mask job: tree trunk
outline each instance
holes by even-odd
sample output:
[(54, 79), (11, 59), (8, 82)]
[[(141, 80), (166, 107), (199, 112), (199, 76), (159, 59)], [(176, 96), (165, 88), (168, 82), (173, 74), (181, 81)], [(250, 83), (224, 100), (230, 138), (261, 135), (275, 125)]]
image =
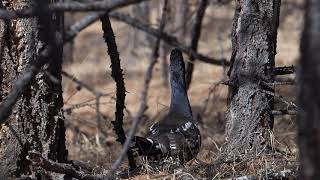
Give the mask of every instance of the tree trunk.
[(315, 179), (320, 179), (320, 153), (320, 98), (319, 94), (320, 90), (320, 75), (319, 71), (320, 67), (320, 28), (319, 24), (320, 20), (320, 0), (307, 0), (306, 3), (305, 25), (302, 37), (301, 45), (300, 49), (301, 53), (300, 64), (301, 67), (300, 72), (300, 83), (299, 106), (300, 108), (298, 118), (298, 131), (299, 129), (298, 137), (300, 152), (300, 160), (301, 164), (300, 173), (300, 179), (308, 180)]
[(225, 137), (226, 135), (226, 143), (224, 147), (224, 155), (231, 158), (240, 156), (246, 154), (250, 155), (253, 154), (266, 152), (272, 148), (271, 140), (272, 136), (273, 118), (272, 114), (273, 104), (273, 97), (267, 94), (266, 91), (273, 92), (273, 88), (263, 84), (273, 82), (274, 78), (273, 72), (275, 61), (277, 32), (280, 4), (280, 0), (267, 1), (261, 0), (241, 0), (236, 2), (236, 7), (235, 16), (233, 21), (232, 38), (232, 48), (233, 50), (231, 60), (232, 64), (229, 71), (230, 85), (230, 101), (227, 112), (227, 119)]
[[(55, 179), (62, 178), (44, 171), (40, 171), (32, 165), (26, 158), (28, 152), (34, 150), (40, 152), (45, 157), (54, 161), (63, 162), (67, 162), (67, 151), (65, 145), (65, 129), (64, 124), (62, 90), (60, 83), (53, 83), (50, 79), (44, 72), (47, 72), (61, 81), (61, 69), (63, 46), (53, 46), (52, 60), (50, 64), (46, 65), (43, 69), (32, 81), (29, 88), (22, 95), (16, 105), (8, 123), (5, 125), (1, 126), (0, 137), (0, 177), (7, 179), (28, 176), (38, 179)], [(0, 46), (1, 54), (0, 75), (1, 101), (11, 89), (14, 81), (18, 74), (21, 73), (29, 62), (35, 59), (41, 49), (48, 44), (46, 36), (47, 31), (45, 27), (41, 26), (38, 18), (24, 18), (22, 19), (11, 20), (1, 22), (0, 41)], [(48, 24), (52, 24), (50, 28), (53, 35), (62, 42), (63, 15), (59, 14), (53, 14), (51, 19), (47, 19)], [(31, 0), (18, 0), (16, 1), (7, 1), (7, 3), (3, 3), (5, 9), (10, 10), (29, 8), (36, 3)]]

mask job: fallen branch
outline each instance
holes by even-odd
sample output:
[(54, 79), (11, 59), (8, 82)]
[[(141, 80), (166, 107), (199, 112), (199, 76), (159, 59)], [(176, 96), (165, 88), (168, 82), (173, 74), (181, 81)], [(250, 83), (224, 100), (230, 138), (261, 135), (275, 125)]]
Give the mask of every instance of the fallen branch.
[[(108, 53), (110, 57), (111, 63), (111, 75), (114, 80), (116, 83), (116, 104), (115, 121), (111, 122), (114, 128), (113, 129), (116, 133), (117, 137), (118, 137), (116, 141), (120, 142), (123, 146), (124, 145), (126, 138), (125, 133), (123, 127), (123, 122), (125, 103), (126, 90), (125, 88), (123, 75), (123, 71), (121, 68), (121, 63), (117, 47), (113, 30), (110, 21), (109, 17), (107, 14), (100, 18), (102, 25), (103, 33), (103, 37), (107, 45), (108, 49)], [(127, 153), (128, 157), (129, 167), (130, 170), (136, 169), (136, 164), (132, 151), (129, 150)]]
[(103, 175), (96, 175), (88, 174), (80, 170), (78, 170), (73, 166), (71, 164), (59, 163), (55, 162), (45, 158), (41, 155), (41, 153), (33, 151), (30, 151), (28, 156), (26, 158), (31, 161), (34, 166), (40, 167), (48, 171), (59, 173), (61, 174), (65, 174), (78, 179), (81, 180), (99, 180), (103, 179), (102, 176)]

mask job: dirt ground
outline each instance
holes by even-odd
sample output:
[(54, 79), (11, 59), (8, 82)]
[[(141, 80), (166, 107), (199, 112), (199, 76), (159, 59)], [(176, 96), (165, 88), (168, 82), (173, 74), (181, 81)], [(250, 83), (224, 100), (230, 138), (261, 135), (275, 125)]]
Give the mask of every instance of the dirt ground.
[[(102, 126), (98, 129), (95, 107), (95, 96), (84, 88), (80, 89), (69, 79), (63, 78), (63, 85), (65, 109), (74, 108), (66, 113), (67, 141), (70, 159), (81, 160), (108, 169), (115, 160), (121, 147), (115, 140), (116, 138), (110, 123), (114, 118), (115, 104), (115, 84), (110, 75), (110, 60), (106, 50), (106, 45), (103, 40), (100, 22), (96, 22), (80, 34), (75, 40), (74, 58), (75, 62), (64, 65), (63, 69), (101, 92), (111, 94), (101, 99), (101, 112), (103, 116)], [(226, 104), (227, 86), (217, 84), (224, 76), (225, 71), (222, 67), (196, 62), (192, 85), (188, 93), (194, 116), (198, 121), (202, 136), (202, 148), (196, 159), (186, 166), (191, 167), (204, 163), (212, 163), (218, 155), (224, 139), (224, 131)], [(275, 117), (273, 136), (275, 153), (248, 161), (223, 165), (213, 176), (218, 179), (250, 175), (263, 178), (267, 172), (276, 172), (289, 170), (293, 172), (297, 170), (297, 153), (295, 116), (289, 115)], [(133, 49), (130, 33), (133, 29), (122, 23), (112, 21), (121, 58), (125, 77), (125, 85), (127, 90), (126, 99), (126, 110), (124, 124), (125, 129), (129, 128), (132, 119), (137, 112), (140, 103), (139, 99), (143, 85), (145, 72), (148, 65), (151, 49), (144, 44), (135, 44), (137, 48)], [(215, 58), (230, 58), (231, 48), (231, 42), (230, 37), (234, 4), (226, 5), (211, 5), (206, 12), (201, 39), (199, 46), (199, 52)], [(299, 56), (299, 47), (300, 35), (303, 25), (303, 13), (302, 0), (282, 0), (280, 25), (279, 29), (276, 60), (276, 66), (295, 65)], [(144, 134), (149, 126), (160, 118), (168, 108), (170, 97), (170, 90), (163, 86), (163, 80), (161, 74), (160, 58), (154, 69), (154, 77), (151, 82), (148, 99), (148, 108), (144, 120), (139, 128), (139, 134)], [(182, 173), (176, 172), (171, 173), (155, 171), (149, 168), (144, 175), (136, 176), (135, 179), (174, 179), (179, 177)], [(295, 97), (297, 90), (295, 86), (275, 86), (276, 92), (289, 102), (295, 102)], [(191, 178), (198, 179), (202, 177), (201, 171), (189, 173)], [(287, 106), (276, 99), (276, 109), (281, 109)], [(84, 106), (79, 107), (75, 106), (80, 103)], [(122, 167), (127, 167), (125, 162)], [(190, 18), (191, 24), (194, 18)], [(188, 41), (189, 37), (183, 39)]]

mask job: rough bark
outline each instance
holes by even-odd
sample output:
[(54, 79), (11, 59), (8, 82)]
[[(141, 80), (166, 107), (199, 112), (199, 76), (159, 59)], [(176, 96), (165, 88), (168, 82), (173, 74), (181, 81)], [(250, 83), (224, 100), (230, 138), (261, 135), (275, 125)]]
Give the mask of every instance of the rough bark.
[(298, 115), (298, 137), (300, 152), (300, 160), (301, 164), (300, 173), (300, 179), (310, 180), (311, 179), (320, 179), (320, 153), (320, 98), (319, 94), (320, 90), (320, 86), (318, 83), (320, 80), (320, 29), (320, 1), (316, 0), (307, 0), (306, 3), (305, 25), (302, 37), (301, 45), (300, 49), (301, 53), (300, 64), (300, 90), (299, 99), (300, 103), (299, 105), (300, 109)]
[[(29, 151), (34, 150), (41, 152), (43, 156), (54, 161), (61, 162), (66, 162), (67, 158), (67, 153), (65, 145), (65, 129), (64, 124), (62, 91), (61, 84), (56, 84), (51, 81), (49, 77), (45, 75), (44, 71), (48, 72), (52, 75), (61, 80), (62, 46), (53, 47), (52, 60), (50, 64), (46, 65), (43, 69), (32, 81), (29, 88), (23, 94), (17, 103), (11, 116), (8, 124), (1, 126), (0, 139), (0, 177), (4, 177), (7, 179), (28, 176), (39, 179), (55, 179), (60, 177), (43, 171), (39, 171), (30, 164), (26, 157)], [(2, 22), (4, 30), (0, 31), (1, 52), (0, 77), (1, 83), (0, 87), (2, 92), (1, 101), (11, 89), (14, 81), (18, 74), (23, 71), (27, 64), (35, 59), (41, 49), (45, 47), (48, 43), (48, 30), (39, 20), (39, 18), (22, 18), (24, 19), (10, 20)], [(62, 42), (62, 31), (63, 19), (60, 14), (52, 14), (52, 19), (48, 18), (45, 24), (50, 26), (51, 36), (55, 35), (61, 44)], [(29, 8), (36, 3), (31, 0), (19, 0), (2, 3), (3, 7), (8, 10), (15, 10), (25, 8)], [(51, 1), (45, 1), (46, 4)]]
[(273, 89), (261, 86), (261, 82), (272, 83), (274, 79), (273, 71), (275, 62), (277, 32), (280, 4), (280, 0), (241, 0), (236, 2), (235, 16), (233, 21), (232, 38), (232, 46), (233, 50), (231, 60), (232, 64), (229, 71), (230, 84), (232, 85), (230, 89), (230, 101), (227, 112), (227, 119), (225, 137), (226, 135), (226, 143), (224, 147), (224, 153), (227, 157), (234, 158), (232, 157), (246, 154), (251, 155), (265, 152), (271, 149), (271, 140), (273, 121), (272, 108), (273, 110), (273, 97), (263, 91), (269, 91), (273, 92)]

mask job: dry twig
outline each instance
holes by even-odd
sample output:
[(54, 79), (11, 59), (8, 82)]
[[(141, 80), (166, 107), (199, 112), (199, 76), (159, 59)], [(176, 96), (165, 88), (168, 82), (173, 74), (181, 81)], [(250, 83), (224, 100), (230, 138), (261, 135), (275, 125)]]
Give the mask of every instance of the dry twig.
[[(191, 35), (191, 41), (190, 48), (196, 52), (197, 52), (198, 47), (198, 43), (201, 35), (202, 23), (208, 3), (208, 0), (201, 0), (199, 3), (199, 4), (196, 15), (195, 22), (192, 28)], [(189, 56), (189, 60), (191, 60), (187, 63), (186, 72), (186, 84), (188, 90), (191, 82), (194, 66), (194, 62), (195, 58), (191, 53)]]

